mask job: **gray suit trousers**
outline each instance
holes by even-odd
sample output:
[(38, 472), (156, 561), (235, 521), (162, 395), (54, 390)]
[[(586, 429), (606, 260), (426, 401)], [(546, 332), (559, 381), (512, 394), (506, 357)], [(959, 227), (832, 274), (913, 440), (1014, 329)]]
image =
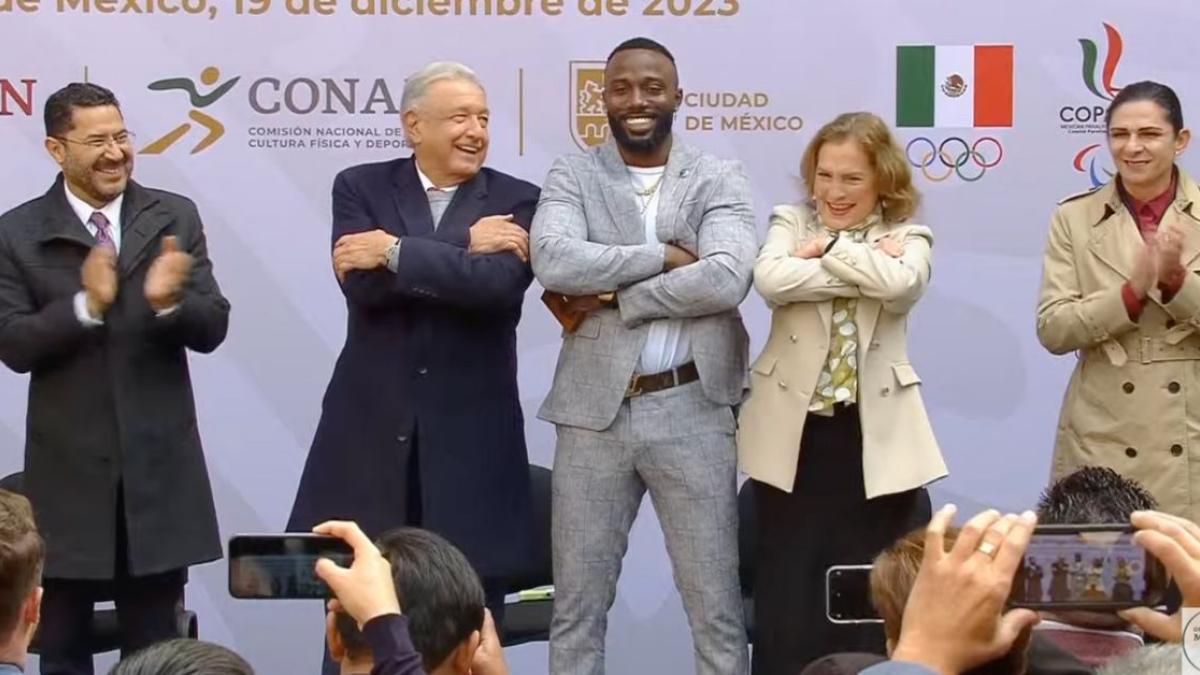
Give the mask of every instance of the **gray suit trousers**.
[(613, 425), (599, 432), (559, 424), (553, 475), (553, 560), (556, 591), (550, 641), (550, 675), (603, 675), (607, 614), (612, 604), (630, 530), (647, 488), (661, 523), (675, 578), (693, 635), (697, 675), (745, 675), (748, 671), (747, 645), (738, 576), (735, 422), (731, 407), (707, 400), (698, 381), (623, 401)]

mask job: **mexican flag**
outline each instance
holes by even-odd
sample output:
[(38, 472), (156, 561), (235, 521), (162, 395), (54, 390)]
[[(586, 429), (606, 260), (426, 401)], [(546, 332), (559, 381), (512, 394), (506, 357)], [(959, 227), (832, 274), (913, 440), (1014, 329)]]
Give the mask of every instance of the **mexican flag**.
[(938, 46), (897, 46), (896, 123), (898, 127), (1011, 127), (1013, 116), (1013, 45)]

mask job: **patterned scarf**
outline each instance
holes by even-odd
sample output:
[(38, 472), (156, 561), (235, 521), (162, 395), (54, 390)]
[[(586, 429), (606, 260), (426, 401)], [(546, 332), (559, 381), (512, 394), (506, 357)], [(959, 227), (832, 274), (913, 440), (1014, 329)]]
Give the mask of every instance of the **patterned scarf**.
[[(837, 297), (832, 302), (832, 312), (830, 350), (817, 382), (809, 411), (830, 416), (836, 403), (857, 403), (858, 389), (857, 352), (859, 341), (858, 328), (854, 318), (859, 299)], [(838, 232), (827, 230), (827, 234), (859, 243), (864, 241), (869, 227), (880, 220), (878, 210), (857, 228)]]

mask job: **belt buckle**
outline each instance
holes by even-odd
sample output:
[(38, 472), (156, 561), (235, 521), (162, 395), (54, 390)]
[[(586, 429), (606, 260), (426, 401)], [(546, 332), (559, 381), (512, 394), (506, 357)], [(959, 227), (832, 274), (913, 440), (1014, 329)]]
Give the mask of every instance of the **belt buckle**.
[(1152, 338), (1147, 337), (1143, 337), (1139, 339), (1140, 362), (1143, 364), (1148, 364), (1152, 362)]
[(625, 395), (626, 398), (631, 398), (639, 396), (643, 394), (643, 390), (639, 387), (640, 375), (631, 375), (631, 378), (626, 390)]

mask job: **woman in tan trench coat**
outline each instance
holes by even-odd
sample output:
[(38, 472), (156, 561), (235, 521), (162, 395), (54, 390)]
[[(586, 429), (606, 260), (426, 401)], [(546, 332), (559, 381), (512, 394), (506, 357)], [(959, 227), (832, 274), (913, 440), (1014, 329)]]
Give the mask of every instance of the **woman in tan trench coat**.
[(772, 307), (772, 326), (766, 346), (751, 368), (751, 392), (739, 415), (739, 464), (755, 482), (758, 540), (755, 562), (755, 675), (796, 675), (814, 658), (836, 651), (884, 651), (884, 635), (877, 624), (838, 625), (826, 618), (826, 570), (832, 565), (870, 563), (875, 554), (930, 518), (930, 499), (923, 486), (947, 473), (919, 393), (920, 378), (907, 356), (907, 314), (925, 292), (931, 273), (931, 229), (907, 222), (918, 202), (909, 167), (883, 121), (869, 113), (848, 113), (821, 128), (805, 151), (801, 169), (811, 204), (777, 206), (754, 270), (756, 288)]
[(1038, 340), (1053, 354), (1077, 353), (1078, 361), (1066, 392), (1057, 431), (1053, 463), (1054, 479), (1087, 465), (1103, 465), (1140, 482), (1155, 496), (1163, 510), (1200, 522), (1200, 276), (1200, 187), (1174, 164), (1189, 142), (1178, 97), (1170, 88), (1150, 81), (1127, 85), (1113, 100), (1106, 116), (1109, 144), (1118, 178), (1094, 190), (1062, 200), (1055, 211), (1046, 248), (1037, 317)]

